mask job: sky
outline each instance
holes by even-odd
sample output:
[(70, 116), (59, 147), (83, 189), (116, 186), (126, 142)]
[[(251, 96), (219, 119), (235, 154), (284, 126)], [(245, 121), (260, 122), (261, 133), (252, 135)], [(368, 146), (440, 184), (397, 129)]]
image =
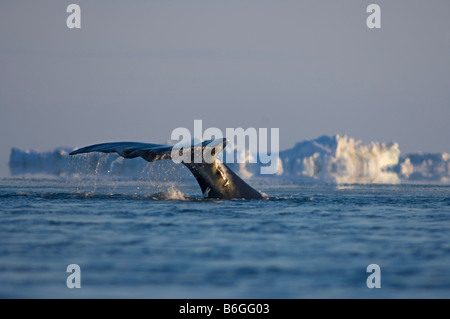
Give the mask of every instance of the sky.
[[(111, 141), (167, 142), (176, 127), (193, 128), (194, 119), (202, 119), (204, 128), (280, 128), (280, 150), (294, 146), (297, 142), (325, 135), (346, 135), (365, 142), (398, 142), (402, 153), (417, 152), (450, 152), (450, 2), (441, 0), (420, 1), (410, 0), (385, 1), (341, 0), (278, 1), (254, 0), (87, 1), (1, 0), (0, 5), (0, 177), (9, 175), (8, 162), (12, 147), (48, 151), (60, 147), (77, 147)], [(67, 28), (67, 5), (77, 3), (81, 9), (81, 29)], [(367, 28), (367, 5), (377, 3), (381, 9), (381, 29)]]

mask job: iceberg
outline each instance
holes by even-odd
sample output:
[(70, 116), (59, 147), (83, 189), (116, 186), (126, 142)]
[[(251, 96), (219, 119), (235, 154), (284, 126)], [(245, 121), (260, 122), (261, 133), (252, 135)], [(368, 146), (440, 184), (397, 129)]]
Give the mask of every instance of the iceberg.
[(395, 170), (403, 180), (413, 182), (424, 182), (444, 184), (450, 183), (450, 153), (416, 153), (414, 154), (409, 154), (401, 158), (400, 164), (395, 169)]
[(394, 143), (388, 144), (373, 142), (364, 146), (362, 142), (346, 136), (334, 135), (336, 136), (323, 136), (313, 140), (300, 142), (291, 149), (281, 152), (280, 153), (282, 176), (293, 178), (326, 182), (345, 183), (372, 183), (395, 184), (400, 182), (398, 174), (389, 169), (399, 164), (400, 151), (398, 144)]

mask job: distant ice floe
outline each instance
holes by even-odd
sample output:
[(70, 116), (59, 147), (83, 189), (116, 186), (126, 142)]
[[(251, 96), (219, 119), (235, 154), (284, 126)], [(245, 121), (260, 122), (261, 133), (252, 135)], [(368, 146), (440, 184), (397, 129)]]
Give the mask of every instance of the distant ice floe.
[[(392, 184), (405, 183), (427, 183), (450, 184), (450, 153), (430, 154), (418, 153), (402, 155), (398, 144), (393, 142), (389, 144), (374, 142), (367, 144), (346, 136), (334, 135), (336, 136), (322, 136), (317, 139), (299, 142), (293, 148), (279, 152), (278, 172), (274, 175), (260, 175), (260, 165), (247, 163), (228, 165), (246, 179), (254, 177), (273, 177), (308, 182), (319, 182), (345, 184), (364, 183)], [(11, 175), (47, 175), (83, 177), (88, 176), (106, 176), (130, 179), (141, 179), (152, 178), (165, 181), (191, 178), (190, 173), (183, 165), (177, 165), (170, 161), (162, 161), (154, 163), (149, 163), (141, 159), (126, 160), (114, 154), (104, 154), (94, 153), (68, 157), (71, 148), (59, 148), (53, 151), (45, 152), (12, 148), (9, 164)], [(250, 159), (251, 155), (247, 154), (245, 158)]]

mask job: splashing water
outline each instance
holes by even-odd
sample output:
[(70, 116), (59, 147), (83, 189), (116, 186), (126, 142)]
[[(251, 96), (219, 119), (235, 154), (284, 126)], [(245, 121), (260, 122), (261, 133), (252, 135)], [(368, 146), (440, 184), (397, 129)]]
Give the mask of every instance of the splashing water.
[(158, 200), (186, 200), (184, 193), (175, 187), (173, 186), (172, 186), (166, 191), (168, 192), (160, 192), (154, 195), (153, 194), (153, 199)]

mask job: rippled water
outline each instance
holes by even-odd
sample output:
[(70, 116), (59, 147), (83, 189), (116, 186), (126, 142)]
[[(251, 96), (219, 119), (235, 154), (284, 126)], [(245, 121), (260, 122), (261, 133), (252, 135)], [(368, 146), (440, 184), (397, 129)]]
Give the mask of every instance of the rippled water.
[[(252, 185), (270, 195), (270, 199), (255, 201), (221, 201), (203, 200), (196, 184), (171, 185), (140, 181), (45, 179), (2, 179), (0, 185), (0, 297), (55, 298), (258, 298), (450, 298), (450, 186), (394, 185), (304, 185), (268, 179), (251, 181)], [(81, 289), (69, 289), (66, 285), (68, 264), (78, 264), (81, 269)], [(366, 284), (368, 264), (379, 264), (381, 271), (381, 288), (369, 289)]]

